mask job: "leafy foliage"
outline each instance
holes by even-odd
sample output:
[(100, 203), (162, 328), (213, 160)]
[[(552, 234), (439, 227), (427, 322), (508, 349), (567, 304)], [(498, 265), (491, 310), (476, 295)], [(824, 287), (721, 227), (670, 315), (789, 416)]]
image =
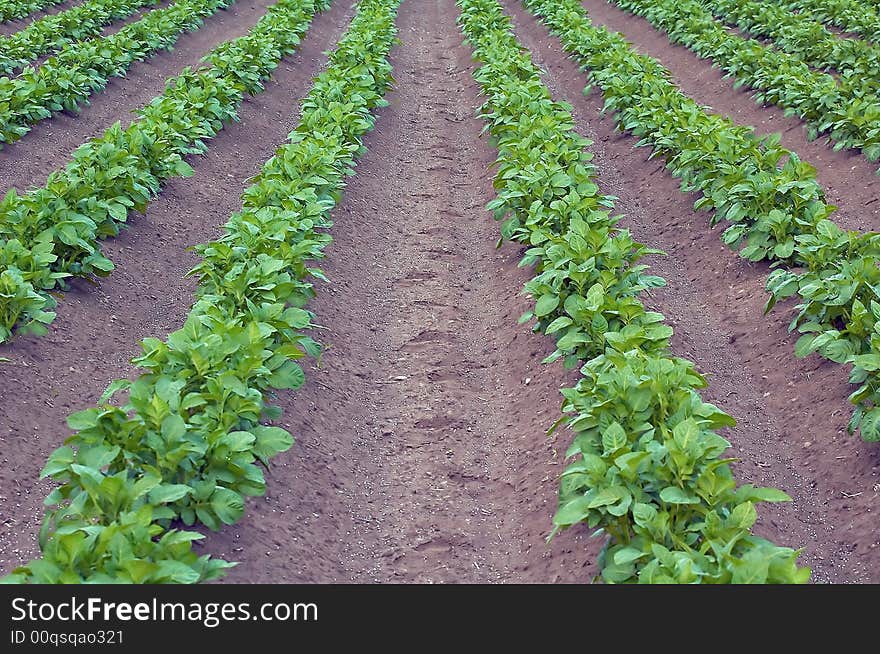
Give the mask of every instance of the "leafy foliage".
[(768, 277), (768, 312), (778, 300), (796, 296), (802, 301), (790, 328), (804, 333), (794, 352), (801, 357), (815, 352), (835, 362), (852, 365), (851, 382), (860, 385), (850, 398), (858, 405), (848, 426), (851, 432), (859, 429), (863, 440), (880, 441), (880, 369), (873, 364), (880, 352), (878, 316), (871, 308), (880, 302), (880, 287), (876, 282), (880, 261), (880, 234), (845, 232), (830, 220), (836, 208), (826, 203), (811, 166), (780, 146), (778, 135), (757, 139), (752, 130), (734, 125), (726, 118), (710, 114), (670, 83), (669, 74), (656, 60), (637, 54), (621, 36), (593, 26), (577, 0), (525, 0), (525, 4), (540, 17), (586, 70), (606, 97), (605, 108), (613, 112), (618, 126), (640, 137), (639, 145), (652, 147), (655, 154), (663, 154), (672, 173), (682, 179), (682, 190), (703, 192), (694, 208), (715, 208), (711, 223), (729, 222), (722, 239), (748, 260), (768, 260), (781, 267)]
[(835, 26), (847, 32), (857, 34), (875, 42), (880, 42), (880, 13), (878, 13), (878, 3), (874, 0), (863, 1), (859, 0), (773, 0), (780, 3), (791, 11), (800, 12), (822, 22)]
[(24, 18), (33, 13), (63, 2), (63, 0), (0, 0), (0, 22), (4, 22)]
[(813, 71), (799, 58), (769, 47), (754, 39), (745, 39), (726, 30), (698, 0), (614, 0), (621, 8), (643, 17), (656, 27), (666, 32), (672, 42), (682, 45), (714, 63), (737, 81), (737, 86), (745, 85), (759, 92), (754, 97), (760, 104), (776, 104), (785, 110), (786, 115), (796, 115), (809, 125), (811, 138), (823, 133), (836, 143), (835, 148), (858, 148), (871, 162), (880, 158), (880, 130), (876, 127), (880, 118), (880, 97), (864, 85), (864, 79), (856, 73), (844, 74), (837, 80), (829, 74)]
[(841, 87), (847, 92), (876, 96), (880, 86), (880, 50), (877, 46), (858, 39), (844, 38), (827, 29), (807, 14), (793, 12), (789, 9), (771, 3), (749, 0), (713, 0), (705, 2), (705, 6), (711, 13), (757, 37), (772, 39), (773, 45), (815, 68), (836, 71), (840, 74)]
[(72, 44), (37, 68), (27, 67), (17, 78), (0, 77), (0, 144), (16, 142), (30, 130), (32, 125), (60, 111), (76, 112), (82, 103), (87, 103), (91, 94), (104, 88), (110, 78), (124, 75), (133, 62), (144, 60), (163, 49), (170, 49), (182, 33), (198, 29), (203, 23), (204, 18), (231, 4), (235, 0), (180, 0), (169, 7), (152, 11), (143, 18), (126, 26), (110, 36), (82, 41)]
[(7, 36), (0, 38), (0, 74), (9, 74), (44, 54), (56, 51), (72, 42), (99, 35), (104, 26), (132, 15), (141, 8), (157, 4), (158, 0), (89, 0), (86, 2), (64, 11), (35, 20), (24, 29)]
[[(474, 74), (488, 100), (480, 110), (499, 152), (495, 182), (498, 197), (489, 204), (507, 237), (529, 246), (522, 264), (535, 266), (537, 275), (525, 287), (535, 300), (536, 330), (556, 337), (557, 350), (553, 357), (563, 356), (573, 365), (580, 362), (582, 378), (575, 387), (563, 390), (568, 425), (577, 435), (567, 455), (574, 459), (561, 478), (559, 509), (553, 521), (559, 530), (583, 522), (608, 536), (600, 564), (602, 580), (613, 583), (799, 583), (808, 580), (809, 570), (796, 567), (797, 552), (752, 535), (756, 502), (788, 500), (780, 491), (736, 485), (724, 453), (729, 445), (715, 430), (736, 424), (731, 417), (699, 397), (706, 383), (689, 362), (671, 355), (668, 344), (672, 331), (659, 314), (646, 311), (638, 296), (664, 281), (648, 274), (639, 259), (658, 252), (634, 241), (611, 212), (614, 197), (600, 195), (587, 147), (591, 142), (576, 134), (569, 107), (553, 101), (528, 53), (519, 46), (497, 0), (458, 0), (462, 28), (481, 66)], [(561, 10), (556, 0), (544, 0), (548, 6)]]
[(72, 276), (109, 275), (114, 265), (101, 252), (98, 240), (118, 234), (130, 211), (143, 211), (165, 180), (193, 173), (183, 156), (205, 152), (205, 142), (222, 129), (224, 123), (234, 119), (245, 93), (256, 94), (263, 90), (262, 84), (283, 57), (293, 51), (308, 28), (314, 12), (327, 6), (326, 1), (283, 0), (272, 7), (247, 35), (219, 45), (205, 58), (206, 65), (194, 71), (187, 69), (167, 82), (165, 92), (139, 111), (139, 117), (124, 131), (118, 123), (76, 150), (71, 164), (50, 174), (45, 186), (20, 195), (13, 190), (0, 202), (0, 274), (8, 270), (8, 290), (0, 295), (0, 343), (11, 337), (13, 330), (41, 335), (55, 314), (47, 313), (56, 303), (50, 293)]
[[(71, 415), (68, 424), (76, 433), (51, 455), (42, 473), (62, 483), (45, 501), (50, 507), (41, 534), (42, 558), (14, 570), (7, 582), (79, 582), (190, 583), (219, 577), (230, 564), (193, 553), (191, 544), (202, 536), (173, 528), (179, 522), (217, 529), (242, 517), (245, 497), (265, 492), (264, 470), (272, 456), (291, 447), (293, 439), (284, 429), (262, 424), (279, 412), (267, 402), (277, 390), (299, 388), (305, 376), (295, 360), (318, 352), (318, 345), (304, 333), (311, 326), (312, 314), (302, 308), (314, 294), (310, 278), (323, 276), (307, 262), (320, 258), (330, 237), (320, 231), (330, 226), (329, 215), (362, 147), (361, 136), (373, 126), (372, 110), (385, 104), (382, 96), (393, 81), (387, 55), (396, 40), (394, 21), (398, 0), (362, 0), (352, 23), (302, 105), (301, 123), (264, 167), (244, 196), (242, 211), (232, 216), (220, 240), (197, 247), (204, 260), (190, 273), (199, 278), (198, 298), (183, 328), (164, 340), (146, 338), (135, 364), (146, 371), (133, 382), (122, 379), (111, 384), (100, 406)], [(117, 405), (107, 402), (118, 392), (127, 393), (127, 400)]]

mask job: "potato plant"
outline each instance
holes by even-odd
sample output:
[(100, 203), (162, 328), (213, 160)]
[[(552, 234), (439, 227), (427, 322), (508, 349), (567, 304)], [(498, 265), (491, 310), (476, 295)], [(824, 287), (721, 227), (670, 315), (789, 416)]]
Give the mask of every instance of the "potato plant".
[[(237, 521), (244, 512), (246, 497), (264, 493), (269, 459), (292, 446), (293, 438), (286, 430), (266, 424), (281, 413), (269, 403), (276, 392), (300, 387), (305, 377), (296, 360), (318, 351), (318, 346), (306, 333), (313, 316), (304, 307), (314, 294), (311, 279), (323, 275), (309, 263), (322, 257), (332, 210), (363, 146), (360, 137), (374, 126), (371, 111), (384, 104), (383, 95), (393, 82), (387, 56), (396, 41), (395, 17), (398, 0), (362, 0), (352, 23), (302, 105), (301, 123), (265, 166), (244, 195), (242, 210), (232, 216), (221, 239), (197, 247), (204, 260), (191, 272), (199, 279), (198, 297), (184, 326), (164, 339), (148, 338), (142, 342), (143, 355), (133, 361), (144, 372), (133, 382), (122, 379), (111, 384), (100, 406), (70, 415), (69, 426), (76, 432), (50, 457), (43, 473), (62, 484), (46, 499), (48, 510), (40, 537), (42, 557), (13, 571), (5, 581), (43, 583), (111, 582), (140, 583), (190, 583), (218, 578), (232, 563), (195, 554), (191, 544), (202, 535), (178, 528), (199, 523), (213, 530)], [(118, 393), (128, 394), (124, 401), (109, 402)]]
[(648, 146), (664, 157), (672, 174), (682, 179), (682, 190), (702, 192), (694, 207), (714, 209), (711, 224), (728, 223), (721, 238), (749, 261), (769, 260), (776, 268), (767, 279), (767, 312), (781, 299), (799, 297), (798, 311), (790, 326), (803, 334), (794, 352), (801, 357), (815, 352), (828, 359), (852, 367), (850, 381), (859, 386), (849, 398), (857, 405), (848, 427), (867, 441), (880, 441), (880, 308), (878, 273), (880, 269), (880, 234), (844, 231), (831, 220), (836, 207), (827, 203), (811, 166), (780, 146), (778, 135), (758, 138), (750, 128), (739, 127), (724, 117), (708, 113), (671, 83), (668, 72), (655, 59), (637, 54), (621, 36), (592, 25), (583, 7), (575, 0), (523, 0), (528, 9), (541, 18), (583, 68), (605, 97), (605, 109), (613, 114), (619, 128), (637, 135), (640, 146)]
[(876, 161), (880, 156), (880, 100), (875, 93), (863, 93), (861, 76), (844, 76), (837, 80), (829, 74), (815, 71), (797, 57), (766, 46), (757, 40), (744, 38), (725, 29), (698, 0), (613, 0), (623, 9), (640, 16), (667, 34), (672, 42), (684, 46), (712, 62), (735, 80), (737, 86), (746, 86), (756, 91), (755, 98), (759, 104), (774, 104), (784, 109), (787, 115), (794, 115), (808, 123), (810, 139), (823, 134), (835, 142), (835, 147), (860, 149), (869, 161)]
[(33, 13), (61, 3), (64, 0), (0, 0), (0, 22), (4, 22), (24, 18)]
[(561, 477), (556, 530), (584, 523), (606, 537), (600, 563), (600, 578), (611, 583), (804, 583), (811, 572), (796, 565), (798, 552), (753, 535), (757, 502), (789, 500), (781, 491), (736, 484), (725, 452), (730, 445), (716, 430), (736, 424), (731, 417), (699, 397), (707, 383), (690, 362), (672, 355), (668, 345), (672, 330), (659, 314), (645, 311), (639, 296), (664, 281), (647, 273), (642, 257), (658, 253), (635, 241), (613, 214), (613, 198), (600, 194), (587, 148), (591, 142), (575, 133), (570, 108), (553, 101), (530, 57), (517, 42), (497, 0), (458, 0), (461, 27), (480, 65), (474, 75), (487, 99), (480, 112), (498, 150), (497, 198), (488, 205), (504, 223), (503, 235), (529, 247), (523, 264), (535, 266), (536, 276), (525, 288), (535, 298), (536, 329), (556, 338), (557, 355), (581, 365), (581, 381), (563, 391), (566, 423), (576, 436), (567, 454), (572, 461)]
[(166, 8), (153, 10), (143, 18), (124, 27), (113, 35), (77, 42), (36, 68), (27, 67), (15, 78), (0, 77), (0, 145), (17, 141), (30, 131), (32, 125), (61, 111), (76, 113), (81, 104), (87, 103), (90, 95), (105, 88), (110, 78), (123, 76), (134, 62), (144, 60), (163, 49), (170, 50), (182, 33), (196, 30), (203, 25), (203, 19), (230, 5), (235, 0), (180, 0)]
[(206, 152), (206, 142), (234, 118), (245, 94), (257, 94), (280, 60), (297, 48), (315, 12), (328, 7), (326, 0), (282, 0), (272, 7), (247, 35), (218, 46), (205, 58), (205, 65), (196, 70), (187, 69), (166, 83), (166, 91), (138, 112), (138, 119), (124, 130), (117, 124), (75, 150), (71, 164), (50, 174), (45, 186), (20, 194), (12, 189), (0, 203), (0, 275), (5, 275), (5, 290), (0, 291), (0, 343), (10, 338), (13, 333), (42, 335), (54, 318), (55, 297), (50, 292), (63, 287), (70, 277), (106, 276), (114, 266), (101, 252), (99, 240), (118, 234), (130, 211), (143, 211), (166, 179), (193, 173), (184, 156)]
[(35, 20), (25, 28), (8, 36), (0, 38), (0, 75), (7, 75), (31, 62), (42, 55), (59, 50), (70, 43), (99, 35), (105, 26), (134, 14), (140, 9), (157, 4), (158, 0), (90, 0), (64, 11)]

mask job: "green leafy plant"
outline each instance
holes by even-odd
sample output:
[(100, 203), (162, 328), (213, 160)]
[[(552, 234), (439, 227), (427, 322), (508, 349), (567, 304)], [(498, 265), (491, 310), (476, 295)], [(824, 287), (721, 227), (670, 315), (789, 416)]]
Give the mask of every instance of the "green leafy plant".
[(670, 83), (669, 74), (656, 60), (636, 53), (621, 36), (592, 25), (583, 7), (575, 0), (524, 0), (527, 7), (541, 19), (589, 74), (591, 82), (600, 88), (618, 126), (639, 137), (638, 145), (653, 147), (654, 153), (665, 157), (672, 174), (682, 179), (682, 190), (702, 192), (694, 208), (715, 209), (710, 224), (729, 223), (721, 238), (749, 261), (768, 260), (780, 268), (768, 276), (768, 312), (779, 299), (797, 296), (802, 301), (790, 328), (804, 333), (794, 352), (801, 357), (814, 352), (836, 362), (852, 366), (851, 382), (860, 385), (850, 398), (857, 406), (847, 428), (869, 441), (880, 441), (880, 371), (872, 363), (880, 348), (880, 339), (874, 337), (878, 316), (870, 309), (880, 301), (875, 280), (880, 262), (877, 233), (845, 232), (830, 220), (836, 208), (826, 203), (811, 166), (780, 146), (778, 135), (758, 139), (751, 129), (734, 125), (730, 120), (707, 112)]
[(621, 8), (644, 18), (654, 26), (665, 32), (673, 43), (682, 45), (709, 60), (735, 79), (737, 86), (747, 86), (757, 91), (755, 98), (758, 103), (779, 105), (789, 115), (796, 115), (808, 124), (811, 139), (823, 133), (835, 142), (835, 148), (858, 148), (871, 162), (880, 158), (880, 98), (873, 92), (865, 92), (863, 76), (853, 71), (836, 79), (828, 74), (814, 71), (798, 57), (773, 49), (756, 40), (743, 38), (726, 30), (698, 0), (613, 0)]
[(205, 152), (205, 141), (216, 135), (227, 121), (234, 120), (245, 93), (255, 95), (263, 90), (262, 83), (276, 67), (279, 61), (297, 47), (315, 12), (328, 6), (324, 0), (317, 4), (300, 0), (283, 0), (272, 7), (247, 35), (217, 46), (205, 59), (206, 65), (194, 71), (187, 69), (167, 82), (165, 92), (139, 111), (139, 117), (124, 131), (118, 123), (76, 150), (71, 164), (50, 174), (45, 186), (20, 195), (13, 189), (0, 203), (0, 274), (8, 269), (19, 288), (0, 295), (0, 342), (9, 339), (13, 331), (41, 334), (54, 315), (48, 312), (56, 303), (50, 292), (64, 285), (70, 277), (106, 276), (114, 266), (100, 251), (99, 240), (118, 234), (130, 211), (142, 211), (168, 178), (193, 174), (183, 156)]
[(140, 9), (157, 4), (158, 0), (88, 0), (88, 1), (64, 11), (35, 20), (25, 28), (8, 36), (0, 37), (0, 74), (8, 74), (45, 54), (57, 51), (69, 43), (99, 35), (105, 26), (134, 14)]
[[(361, 136), (373, 126), (372, 110), (385, 104), (383, 95), (393, 82), (387, 56), (396, 39), (395, 17), (398, 0), (362, 0), (350, 27), (331, 54), (329, 67), (318, 77), (303, 104), (300, 124), (265, 166), (244, 195), (242, 211), (232, 216), (221, 239), (196, 248), (204, 260), (190, 273), (199, 278), (198, 297), (183, 328), (162, 340), (150, 337), (142, 342), (143, 355), (133, 360), (144, 371), (135, 381), (119, 380), (111, 384), (99, 406), (71, 415), (67, 424), (76, 432), (50, 456), (42, 474), (62, 483), (45, 501), (49, 509), (39, 538), (43, 557), (14, 570), (5, 582), (68, 583), (88, 582), (191, 583), (217, 578), (232, 564), (193, 553), (191, 544), (202, 535), (174, 527), (199, 523), (213, 530), (237, 521), (243, 513), (245, 497), (265, 493), (264, 470), (273, 456), (291, 447), (294, 439), (284, 429), (264, 424), (281, 413), (268, 402), (279, 391), (298, 388), (305, 379), (297, 360), (320, 350), (306, 333), (313, 315), (302, 307), (315, 295), (310, 278), (323, 275), (307, 263), (320, 258), (330, 237), (321, 231), (330, 226), (329, 215), (362, 147)], [(128, 394), (125, 401), (114, 404), (109, 401), (118, 393)]]
[(790, 11), (802, 13), (822, 22), (835, 26), (846, 32), (857, 34), (875, 42), (880, 42), (880, 15), (877, 2), (873, 0), (864, 1), (858, 0), (772, 0), (779, 3)]
[[(808, 14), (793, 12), (788, 8), (765, 2), (750, 0), (704, 0), (704, 7), (714, 15), (756, 37), (770, 39), (777, 48), (796, 57), (811, 67), (837, 72), (842, 92), (863, 97), (869, 95), (876, 96), (880, 87), (880, 48), (863, 40), (843, 37), (828, 30)], [(865, 153), (870, 155), (873, 150)]]
[(0, 0), (0, 22), (4, 22), (24, 18), (30, 14), (63, 2), (63, 0)]
[(573, 460), (561, 477), (556, 530), (584, 523), (607, 536), (600, 563), (600, 577), (610, 583), (804, 583), (811, 572), (796, 565), (797, 552), (752, 535), (757, 502), (789, 500), (781, 491), (736, 485), (725, 452), (730, 445), (715, 430), (736, 424), (731, 417), (699, 397), (706, 383), (690, 363), (669, 353), (671, 331), (659, 313), (645, 311), (639, 295), (665, 282), (649, 274), (640, 259), (658, 252), (634, 241), (629, 232), (616, 227), (619, 218), (611, 214), (614, 198), (600, 194), (587, 148), (591, 142), (576, 134), (569, 107), (553, 101), (530, 57), (517, 42), (497, 0), (458, 0), (460, 26), (481, 65), (474, 75), (487, 99), (480, 112), (499, 152), (495, 182), (498, 197), (488, 205), (503, 223), (502, 235), (528, 246), (522, 264), (536, 267), (536, 275), (524, 288), (535, 300), (535, 308), (523, 319), (537, 318), (535, 329), (556, 338), (557, 349), (550, 359), (564, 356), (570, 365), (581, 364), (581, 379), (574, 388), (563, 389), (566, 422), (576, 435), (567, 455)]
[(38, 68), (28, 67), (16, 78), (0, 77), (0, 144), (15, 142), (29, 132), (32, 125), (60, 111), (77, 112), (81, 103), (87, 103), (90, 94), (104, 89), (110, 78), (124, 75), (133, 62), (144, 60), (163, 49), (170, 50), (182, 33), (196, 30), (202, 26), (204, 18), (231, 4), (235, 0), (180, 0), (168, 7), (151, 11), (143, 18), (127, 25), (112, 35), (74, 43), (55, 56), (51, 57)]

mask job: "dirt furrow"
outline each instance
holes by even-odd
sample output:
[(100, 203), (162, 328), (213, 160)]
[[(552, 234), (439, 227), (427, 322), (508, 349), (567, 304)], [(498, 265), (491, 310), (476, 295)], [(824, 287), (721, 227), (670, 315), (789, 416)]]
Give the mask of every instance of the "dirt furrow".
[(110, 380), (131, 374), (129, 359), (137, 354), (137, 341), (147, 336), (162, 336), (182, 325), (193, 298), (195, 281), (183, 276), (198, 260), (186, 247), (215, 239), (231, 213), (241, 207), (240, 194), (297, 123), (299, 104), (311, 86), (311, 80), (327, 62), (323, 52), (331, 48), (346, 27), (354, 11), (352, 0), (336, 0), (330, 10), (316, 16), (298, 51), (281, 63), (263, 93), (245, 101), (240, 112), (241, 121), (225, 128), (212, 140), (207, 155), (188, 159), (196, 171), (192, 178), (172, 180), (144, 215), (130, 221), (130, 228), (104, 246), (118, 268), (95, 288), (81, 280), (59, 303), (59, 315), (48, 336), (37, 339), (16, 339), (0, 351), (13, 362), (0, 365), (3, 379), (0, 391), (0, 509), (0, 570), (5, 571), (36, 553), (36, 538), (42, 516), (41, 503), (51, 485), (38, 481), (38, 474), (49, 453), (69, 434), (64, 422), (69, 413), (93, 406)]
[(18, 142), (4, 145), (0, 153), (0, 194), (12, 187), (24, 189), (32, 185), (42, 185), (50, 172), (66, 164), (74, 150), (85, 141), (101, 134), (117, 120), (126, 127), (134, 117), (133, 111), (145, 105), (164, 90), (166, 80), (178, 74), (185, 67), (198, 65), (202, 57), (218, 44), (247, 33), (265, 13), (265, 8), (273, 4), (275, 0), (242, 0), (206, 19), (203, 26), (195, 32), (182, 34), (171, 52), (160, 51), (146, 61), (134, 63), (124, 77), (112, 78), (105, 89), (91, 96), (89, 105), (83, 107), (79, 115), (70, 115), (62, 112), (38, 123)]
[(653, 257), (650, 263), (669, 282), (647, 304), (667, 315), (676, 332), (673, 343), (675, 353), (693, 360), (710, 381), (707, 397), (737, 418), (740, 425), (724, 434), (733, 444), (732, 455), (743, 458), (736, 468), (741, 481), (782, 488), (794, 498), (793, 503), (763, 507), (759, 532), (783, 544), (807, 547), (803, 559), (814, 568), (816, 581), (877, 581), (878, 559), (876, 521), (872, 511), (878, 497), (879, 448), (848, 435), (845, 429), (851, 407), (846, 399), (850, 389), (843, 367), (814, 357), (799, 361), (793, 354), (794, 339), (787, 334), (790, 310), (779, 306), (766, 318), (762, 313), (767, 266), (748, 264), (721, 243), (718, 230), (708, 228), (707, 214), (692, 211), (695, 194), (683, 194), (660, 160), (647, 160), (648, 148), (634, 148), (635, 138), (616, 132), (611, 117), (600, 117), (603, 101), (599, 91), (583, 96), (586, 77), (565, 54), (558, 41), (514, 0), (503, 0), (515, 23), (517, 34), (547, 72), (545, 80), (558, 99), (572, 103), (579, 130), (595, 142), (593, 146), (601, 189), (620, 198), (615, 204), (637, 240), (666, 250), (668, 257)]
[(322, 285), (312, 306), (325, 330), (318, 337), (330, 345), (319, 365), (307, 370), (306, 387), (280, 401), (286, 410), (282, 422), (298, 439), (291, 451), (279, 457), (268, 478), (269, 496), (251, 502), (242, 523), (210, 537), (205, 550), (242, 562), (230, 579), (239, 582), (519, 582), (588, 581), (599, 542), (578, 528), (545, 545), (556, 501), (557, 481), (567, 437), (550, 442), (543, 434), (557, 417), (564, 374), (560, 367), (539, 364), (553, 346), (515, 321), (528, 305), (518, 294), (529, 273), (516, 267), (520, 251), (513, 247), (495, 248), (499, 230), (483, 207), (492, 196), (490, 164), (495, 159), (473, 111), (481, 103), (471, 76), (470, 56), (453, 21), (458, 13), (452, 0), (404, 0), (399, 16), (401, 46), (391, 55), (398, 86), (366, 142), (368, 149), (334, 217), (333, 239), (324, 268), (332, 283)]
[(739, 124), (753, 126), (758, 134), (781, 133), (783, 145), (817, 168), (817, 178), (826, 191), (828, 201), (840, 208), (833, 218), (844, 228), (862, 230), (880, 230), (880, 185), (875, 174), (879, 164), (870, 162), (856, 150), (836, 151), (823, 139), (809, 141), (802, 121), (795, 117), (785, 117), (783, 111), (774, 105), (762, 107), (754, 102), (751, 92), (744, 88), (733, 89), (734, 80), (684, 47), (671, 44), (666, 34), (653, 28), (646, 20), (623, 11), (604, 0), (581, 0), (594, 24), (619, 32), (642, 53), (658, 59), (672, 74), (673, 81), (687, 94), (714, 112), (726, 115)]

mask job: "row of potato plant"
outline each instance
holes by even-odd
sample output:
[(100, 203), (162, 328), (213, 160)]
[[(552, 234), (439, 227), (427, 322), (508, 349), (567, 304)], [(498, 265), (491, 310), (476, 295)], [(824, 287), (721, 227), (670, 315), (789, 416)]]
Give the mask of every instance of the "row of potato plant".
[(26, 67), (18, 77), (0, 77), (0, 145), (17, 141), (30, 131), (34, 124), (60, 111), (75, 112), (94, 93), (104, 89), (111, 78), (123, 76), (135, 61), (144, 61), (163, 49), (170, 50), (182, 33), (195, 31), (203, 25), (203, 19), (232, 4), (235, 0), (179, 0), (168, 7), (154, 10), (136, 22), (130, 23), (114, 34), (73, 43), (38, 67)]
[(878, 10), (880, 4), (875, 1), (853, 0), (769, 0), (785, 7), (791, 11), (802, 13), (822, 22), (839, 28), (847, 32), (858, 35), (875, 42), (880, 42), (880, 14)]
[(64, 2), (66, 0), (0, 0), (0, 22), (5, 22), (24, 18), (36, 12)]
[(821, 134), (835, 142), (834, 148), (853, 148), (861, 151), (869, 161), (876, 161), (880, 156), (880, 100), (875, 93), (863, 93), (861, 78), (843, 75), (836, 79), (830, 74), (813, 70), (797, 57), (765, 45), (758, 40), (744, 38), (728, 30), (697, 0), (612, 0), (621, 8), (644, 18), (655, 27), (665, 32), (673, 43), (682, 45), (714, 63), (727, 74), (735, 78), (737, 86), (744, 85), (756, 91), (754, 98), (761, 104), (774, 104), (784, 109), (787, 115), (795, 115), (807, 124), (809, 137), (814, 138)]
[(709, 113), (670, 82), (670, 74), (656, 60), (636, 53), (620, 35), (592, 25), (583, 7), (575, 0), (524, 0), (524, 4), (548, 26), (604, 93), (606, 110), (612, 112), (619, 127), (639, 137), (639, 146), (649, 146), (665, 159), (672, 174), (682, 179), (682, 190), (702, 192), (694, 207), (715, 209), (710, 223), (729, 222), (721, 238), (751, 261), (767, 260), (778, 268), (769, 275), (767, 312), (780, 300), (794, 296), (801, 300), (789, 329), (802, 332), (794, 351), (801, 358), (815, 352), (832, 361), (851, 366), (850, 382), (859, 386), (849, 397), (856, 407), (848, 426), (851, 433), (858, 429), (863, 440), (880, 442), (880, 233), (846, 232), (830, 220), (836, 208), (826, 203), (813, 168), (779, 145), (779, 135), (757, 138), (752, 129), (734, 125), (729, 119)]
[(167, 82), (165, 91), (139, 112), (139, 117), (125, 130), (118, 124), (74, 151), (72, 163), (50, 174), (45, 185), (21, 194), (12, 189), (0, 203), (0, 343), (10, 338), (14, 332), (41, 336), (55, 317), (53, 291), (64, 286), (72, 276), (109, 275), (114, 264), (101, 253), (99, 240), (118, 234), (130, 211), (143, 211), (168, 178), (193, 173), (182, 157), (207, 150), (205, 142), (222, 129), (224, 123), (234, 119), (245, 94), (257, 94), (282, 58), (296, 49), (315, 12), (327, 8), (326, 0), (283, 0), (272, 6), (247, 35), (219, 45), (205, 58), (206, 65), (196, 70), (187, 69)]
[(576, 133), (569, 107), (553, 101), (529, 55), (517, 42), (497, 0), (459, 0), (461, 27), (481, 65), (474, 75), (488, 99), (480, 110), (499, 153), (495, 183), (497, 197), (488, 206), (503, 223), (503, 236), (528, 246), (522, 265), (533, 265), (537, 274), (524, 288), (535, 300), (534, 310), (523, 318), (537, 318), (536, 330), (554, 336), (559, 355), (570, 365), (581, 365), (582, 378), (575, 387), (563, 389), (565, 421), (576, 436), (566, 455), (574, 459), (562, 475), (556, 530), (583, 523), (608, 536), (600, 558), (601, 579), (614, 583), (805, 583), (810, 570), (796, 567), (797, 552), (752, 535), (757, 502), (789, 500), (781, 491), (736, 484), (725, 452), (730, 445), (716, 430), (736, 424), (731, 417), (699, 397), (707, 383), (690, 362), (672, 355), (668, 346), (672, 331), (661, 314), (647, 311), (638, 299), (642, 293), (665, 282), (647, 273), (642, 258), (658, 252), (636, 242), (613, 214), (613, 198), (599, 193), (588, 147), (591, 142)]
[(0, 75), (8, 75), (43, 55), (60, 50), (67, 44), (99, 35), (105, 26), (128, 17), (145, 7), (157, 4), (159, 0), (89, 0), (84, 3), (63, 11), (35, 20), (25, 28), (8, 36), (0, 38)]
[(811, 17), (765, 1), (741, 0), (703, 0), (706, 8), (719, 18), (734, 25), (754, 36), (772, 40), (773, 45), (785, 52), (794, 55), (810, 66), (826, 70), (836, 71), (840, 78), (847, 81), (846, 88), (863, 95), (876, 95), (880, 86), (880, 47), (859, 39), (845, 38), (832, 32)]
[[(314, 295), (312, 278), (324, 276), (308, 264), (322, 257), (330, 236), (322, 231), (332, 226), (329, 217), (363, 147), (360, 137), (374, 126), (371, 111), (384, 104), (382, 97), (393, 81), (387, 56), (396, 39), (395, 17), (398, 0), (362, 0), (352, 23), (302, 105), (302, 117), (288, 144), (278, 149), (243, 196), (243, 209), (231, 217), (220, 240), (197, 247), (203, 261), (190, 272), (199, 278), (198, 297), (183, 328), (163, 341), (152, 337), (142, 341), (143, 355), (132, 361), (146, 371), (134, 381), (113, 381), (99, 406), (70, 415), (69, 426), (77, 432), (51, 455), (42, 474), (62, 483), (46, 500), (49, 510), (39, 539), (43, 557), (13, 571), (7, 582), (198, 582), (218, 577), (232, 564), (193, 552), (192, 543), (202, 535), (175, 527), (199, 523), (213, 530), (235, 522), (243, 515), (245, 498), (265, 493), (264, 471), (271, 457), (291, 447), (294, 438), (284, 429), (262, 424), (279, 416), (281, 410), (270, 403), (277, 390), (299, 388), (305, 377), (296, 360), (319, 350), (307, 333), (314, 315), (303, 308)], [(116, 404), (107, 402), (118, 392), (128, 392), (127, 402)]]

